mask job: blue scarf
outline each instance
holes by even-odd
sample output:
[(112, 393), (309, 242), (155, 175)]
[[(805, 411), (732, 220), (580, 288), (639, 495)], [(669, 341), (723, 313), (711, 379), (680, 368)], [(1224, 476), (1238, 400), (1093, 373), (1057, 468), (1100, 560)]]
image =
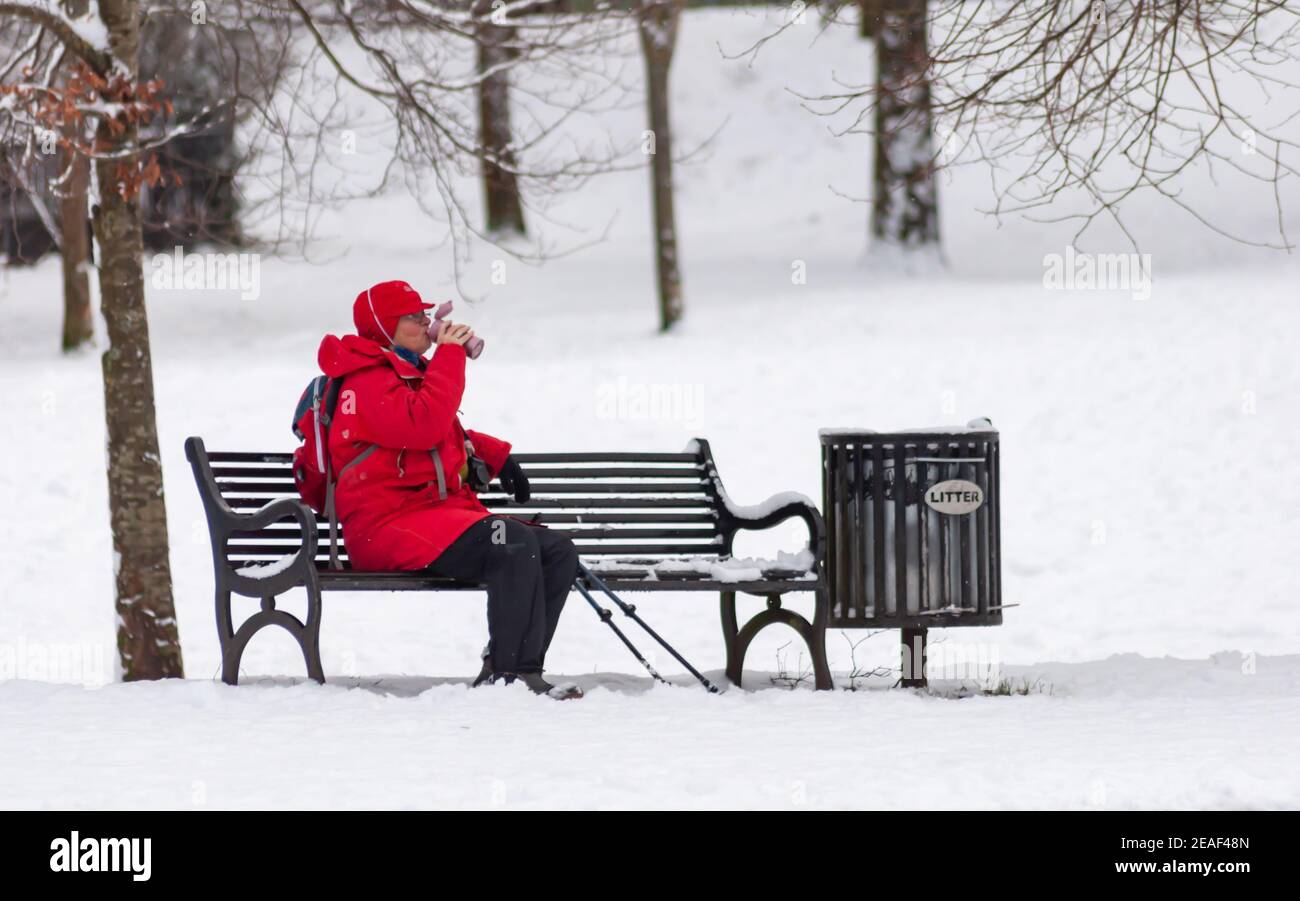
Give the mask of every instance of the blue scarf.
[(422, 356), (411, 350), (404, 347), (394, 345), (392, 349), (398, 356), (415, 367), (422, 371), (426, 368), (427, 362)]

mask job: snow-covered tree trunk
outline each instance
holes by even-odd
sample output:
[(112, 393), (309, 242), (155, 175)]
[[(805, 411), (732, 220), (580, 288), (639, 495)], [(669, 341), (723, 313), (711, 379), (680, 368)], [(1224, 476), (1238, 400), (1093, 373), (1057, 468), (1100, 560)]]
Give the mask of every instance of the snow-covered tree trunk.
[(666, 331), (684, 315), (678, 256), (672, 173), (672, 135), (669, 111), (669, 75), (683, 0), (640, 0), (638, 25), (646, 67), (647, 95), (650, 131), (648, 148), (652, 155), (651, 167), (654, 232), (661, 331)]
[(87, 273), (90, 251), (87, 190), (89, 178), (89, 162), (79, 154), (70, 154), (68, 174), (63, 186), (60, 201), (61, 239), (61, 259), (64, 307), (62, 335), (62, 347), (65, 352), (73, 351), (89, 343), (93, 336), (93, 312), (91, 304), (89, 278)]
[[(477, 64), (481, 79), (479, 86), (480, 141), (483, 153), (482, 172), (485, 201), (487, 230), (492, 233), (513, 232), (522, 236), (526, 231), (521, 197), (515, 171), (509, 105), (509, 73), (502, 68), (509, 62), (512, 52), (507, 44), (513, 29), (485, 19), (476, 26)], [(479, 0), (475, 6), (477, 16), (486, 16), (491, 8), (485, 0)]]
[[(92, 219), (99, 257), (99, 288), (108, 342), (102, 361), (107, 433), (109, 500), (116, 573), (117, 640), (124, 680), (183, 677), (182, 657), (173, 602), (164, 493), (156, 425), (149, 333), (144, 300), (142, 264), (142, 224), (138, 191), (120, 189), (121, 163), (134, 163), (138, 143), (134, 124), (115, 134), (104, 121), (97, 134), (103, 148), (112, 148), (94, 161), (97, 195)], [(133, 79), (137, 71), (140, 11), (137, 0), (100, 0), (99, 6), (113, 58)]]
[(926, 76), (927, 54), (927, 0), (879, 0), (881, 14), (876, 37), (877, 73), (877, 101), (874, 108), (875, 158), (871, 232), (874, 243), (910, 248), (937, 247), (939, 240), (937, 189), (934, 168), (930, 87)]

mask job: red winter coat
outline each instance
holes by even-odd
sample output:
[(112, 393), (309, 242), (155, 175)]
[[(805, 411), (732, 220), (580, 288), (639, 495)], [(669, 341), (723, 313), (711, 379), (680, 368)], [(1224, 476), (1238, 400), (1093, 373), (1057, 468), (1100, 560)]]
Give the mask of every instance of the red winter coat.
[[(330, 336), (324, 338), (317, 356), (323, 373), (333, 378), (344, 377), (329, 437), (331, 464), (338, 477), (335, 502), (352, 568), (364, 571), (417, 570), (429, 564), (473, 523), (491, 514), (465, 482), (466, 436), (495, 479), (511, 448), (511, 443), (483, 433), (463, 429), (457, 413), (465, 385), (466, 354), (462, 345), (439, 344), (424, 373), (373, 340), (354, 335)], [(447, 497), (440, 501), (432, 453), (435, 449), (442, 460)], [(372, 444), (379, 446), (344, 473), (343, 468)]]

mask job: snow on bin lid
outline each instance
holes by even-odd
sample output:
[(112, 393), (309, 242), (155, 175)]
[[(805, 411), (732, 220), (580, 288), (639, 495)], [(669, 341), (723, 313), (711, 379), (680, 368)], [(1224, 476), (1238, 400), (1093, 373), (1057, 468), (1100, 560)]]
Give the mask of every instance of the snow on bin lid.
[[(922, 427), (903, 429), (887, 433), (892, 434), (934, 433), (953, 434), (995, 431), (990, 419), (982, 417), (971, 420), (964, 426), (955, 425)], [(876, 430), (865, 428), (841, 427), (818, 428), (818, 435), (831, 437), (843, 435), (860, 435), (883, 434)]]

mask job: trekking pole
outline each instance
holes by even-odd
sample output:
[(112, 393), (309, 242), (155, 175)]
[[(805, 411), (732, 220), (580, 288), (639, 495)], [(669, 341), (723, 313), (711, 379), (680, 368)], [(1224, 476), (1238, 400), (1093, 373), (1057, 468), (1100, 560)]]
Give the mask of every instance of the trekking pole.
[(580, 573), (602, 591), (621, 609), (623, 613), (631, 618), (648, 634), (680, 663), (711, 693), (718, 693), (719, 689), (696, 669), (643, 620), (636, 612), (635, 606), (622, 601), (604, 582), (583, 564), (579, 561), (578, 566)]
[(597, 613), (600, 619), (612, 629), (616, 635), (635, 657), (647, 670), (655, 680), (665, 684), (671, 684), (659, 674), (656, 670), (612, 620), (612, 613), (609, 609), (601, 607), (582, 584), (580, 579), (575, 579), (574, 586), (588, 602)]

